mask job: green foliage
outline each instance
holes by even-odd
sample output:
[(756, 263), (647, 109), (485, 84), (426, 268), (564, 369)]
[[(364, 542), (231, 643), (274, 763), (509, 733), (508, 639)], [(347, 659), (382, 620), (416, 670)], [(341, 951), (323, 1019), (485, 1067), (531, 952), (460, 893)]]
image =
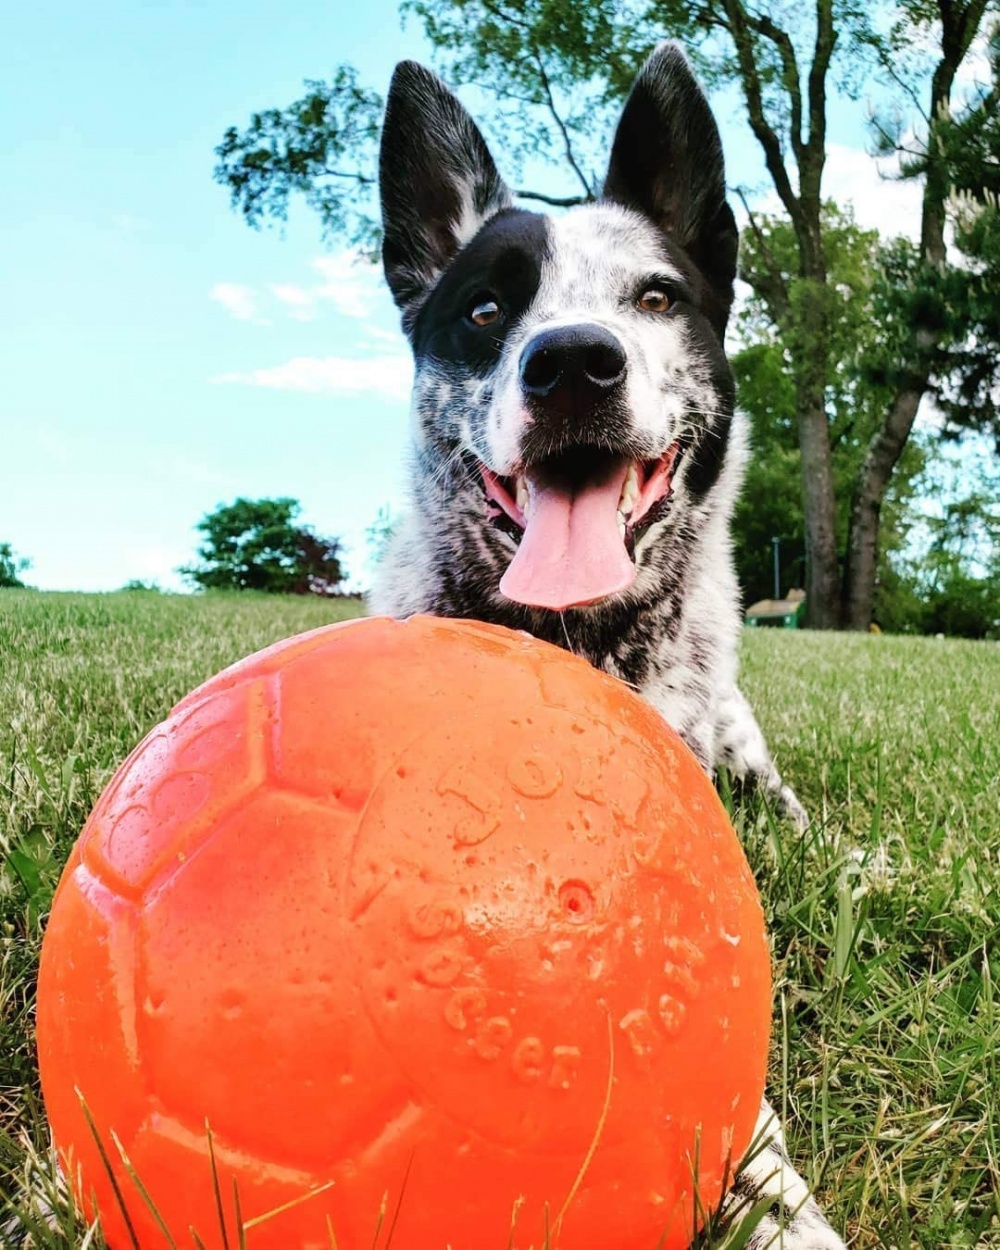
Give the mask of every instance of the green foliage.
[(1000, 446), (1000, 211), (992, 200), (977, 201), (967, 194), (953, 202), (954, 242), (964, 258), (962, 263), (937, 267), (924, 263), (916, 246), (903, 238), (884, 243), (873, 289), (872, 312), (884, 330), (879, 349), (868, 358), (865, 371), (869, 383), (886, 388), (905, 384), (922, 366), (930, 372), (928, 390), (943, 418), (943, 437), (953, 440), (974, 429), (992, 435)]
[[(804, 584), (805, 520), (792, 357), (795, 351), (808, 351), (808, 319), (801, 317), (801, 304), (818, 299), (828, 300), (825, 396), (835, 488), (838, 543), (841, 552), (846, 544), (852, 490), (871, 438), (879, 424), (898, 378), (894, 371), (906, 332), (892, 316), (884, 316), (879, 300), (891, 280), (886, 271), (902, 247), (908, 257), (912, 249), (903, 241), (883, 242), (876, 233), (857, 226), (851, 210), (828, 202), (822, 211), (829, 280), (822, 292), (797, 275), (797, 243), (792, 225), (783, 217), (754, 217), (752, 228), (744, 233), (740, 255), (741, 275), (754, 292), (739, 311), (734, 333), (743, 347), (733, 357), (739, 400), (751, 423), (751, 458), (733, 522), (737, 567), (746, 603), (773, 594), (772, 536), (781, 538), (782, 592)], [(921, 444), (911, 441), (904, 451), (881, 510), (881, 567), (886, 570), (889, 555), (903, 545), (927, 452)]]
[[(944, 436), (956, 437), (973, 428), (991, 434), (1000, 446), (1000, 159), (1000, 23), (995, 10), (987, 40), (991, 82), (979, 86), (953, 111), (945, 109), (924, 126), (925, 135), (915, 146), (902, 135), (901, 123), (877, 122), (880, 150), (900, 154), (903, 176), (935, 182), (946, 201), (957, 257), (953, 262), (935, 261), (898, 240), (893, 264), (886, 267), (886, 283), (880, 300), (881, 314), (912, 330), (908, 355), (899, 357), (895, 368), (929, 369), (929, 389), (945, 419)], [(912, 1), (903, 10), (921, 29), (932, 30), (938, 15), (935, 5), (928, 8)], [(954, 5), (970, 14), (975, 4)]]
[(149, 581), (141, 579), (129, 579), (120, 589), (122, 593), (162, 593), (162, 588), (154, 581)]
[(987, 639), (1000, 639), (1000, 570), (996, 570), (991, 578), (976, 577), (959, 567), (953, 567), (939, 579), (929, 595), (922, 617), (923, 632), (959, 637)]
[(376, 181), (377, 142), (383, 103), (378, 94), (359, 85), (356, 70), (348, 64), (336, 68), (331, 82), (306, 81), (306, 95), (283, 109), (274, 108), (255, 114), (243, 132), (230, 126), (216, 150), (215, 180), (229, 189), (233, 208), (241, 211), (248, 224), (257, 228), (266, 220), (285, 222), (291, 197), (300, 193), (309, 207), (318, 213), (325, 237), (345, 236), (362, 247), (372, 248), (377, 234), (372, 208), (372, 194)]
[(925, 592), (919, 582), (908, 569), (897, 567), (897, 561), (882, 561), (876, 585), (873, 609), (873, 620), (880, 630), (887, 634), (920, 634), (925, 632), (924, 625), (926, 602)]
[(903, 560), (897, 568), (893, 562), (882, 569), (876, 594), (875, 619), (882, 630), (892, 633), (916, 633), (991, 640), (1000, 640), (1000, 566), (995, 566), (985, 574), (970, 569), (955, 561), (940, 563), (930, 581), (923, 569), (915, 570)]
[[(751, 420), (751, 455), (734, 516), (733, 532), (736, 567), (745, 605), (773, 596), (773, 537), (780, 540), (781, 593), (804, 584), (805, 532), (801, 480), (801, 464), (795, 420), (795, 395), (781, 342), (764, 339), (740, 350), (733, 358), (740, 406)], [(754, 312), (748, 308), (745, 315), (750, 323)]]
[(221, 505), (195, 527), (205, 535), (205, 542), (198, 552), (202, 564), (178, 570), (189, 580), (201, 589), (259, 590), (271, 593), (306, 594), (330, 594), (336, 592), (343, 579), (340, 557), (340, 539), (318, 537), (311, 528), (294, 524), (301, 509), (297, 501), (286, 498), (251, 500), (240, 498), (230, 505)]
[[(894, 388), (905, 384), (910, 366), (906, 353), (914, 324), (935, 336), (947, 321), (940, 298), (941, 284), (907, 239), (884, 240), (857, 227), (850, 212), (829, 203), (824, 210), (831, 292), (837, 306), (831, 319), (826, 396), (836, 488), (838, 541), (842, 550), (846, 540), (852, 484)], [(739, 314), (736, 330), (745, 347), (733, 357), (740, 402), (752, 422), (752, 453), (734, 524), (736, 563), (746, 603), (773, 594), (773, 536), (781, 538), (782, 592), (800, 583), (805, 553), (805, 528), (788, 337), (802, 332), (794, 300), (773, 300), (768, 283), (776, 274), (783, 291), (797, 290), (793, 228), (782, 218), (760, 218), (743, 238), (741, 272), (755, 291)], [(933, 441), (926, 436), (908, 441), (882, 504), (874, 619), (886, 632), (954, 634), (974, 638), (996, 637), (1000, 618), (1000, 520), (996, 511), (997, 484), (983, 467), (981, 489), (957, 498), (936, 473)], [(935, 514), (918, 505), (921, 500), (946, 501)], [(914, 543), (915, 526), (929, 533), (926, 544)]]
[(875, 618), (882, 628), (894, 632), (918, 632), (984, 639), (1000, 639), (1000, 480), (984, 454), (985, 463), (974, 466), (966, 455), (961, 478), (963, 484), (969, 476), (979, 477), (975, 489), (956, 492), (954, 481), (948, 481), (947, 461), (929, 457), (918, 490), (924, 506), (911, 509), (911, 528), (907, 542), (893, 551), (881, 569)]
[[(947, 417), (952, 431), (958, 432), (971, 427), (990, 432), (1000, 447), (1000, 205), (995, 193), (977, 200), (967, 193), (955, 206), (955, 242), (965, 259), (965, 265), (950, 268), (942, 279), (942, 300), (948, 312), (948, 336), (941, 346), (935, 372), (935, 392), (938, 406)], [(994, 166), (1000, 167), (1000, 143), (994, 156)]]
[(31, 561), (26, 558), (17, 556), (9, 542), (2, 542), (0, 546), (0, 588), (23, 587), (24, 584), (19, 575), (24, 572), (30, 567)]
[(645, 5), (617, 0), (594, 0), (582, 5), (556, 0), (402, 0), (402, 13), (417, 16), (450, 81), (473, 83), (492, 97), (483, 119), (491, 137), (501, 145), (503, 168), (519, 172), (525, 159), (542, 160), (561, 166), (573, 197), (586, 201), (599, 195), (607, 160), (607, 145), (616, 110), (657, 38)]

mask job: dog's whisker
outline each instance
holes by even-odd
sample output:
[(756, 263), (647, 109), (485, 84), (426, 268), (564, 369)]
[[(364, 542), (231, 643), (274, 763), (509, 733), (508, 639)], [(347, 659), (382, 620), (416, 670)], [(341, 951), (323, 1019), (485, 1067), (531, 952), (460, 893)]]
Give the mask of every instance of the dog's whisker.
[(558, 614), (567, 650), (576, 655), (576, 653), (572, 643), (566, 623), (565, 616), (565, 612), (559, 612)]

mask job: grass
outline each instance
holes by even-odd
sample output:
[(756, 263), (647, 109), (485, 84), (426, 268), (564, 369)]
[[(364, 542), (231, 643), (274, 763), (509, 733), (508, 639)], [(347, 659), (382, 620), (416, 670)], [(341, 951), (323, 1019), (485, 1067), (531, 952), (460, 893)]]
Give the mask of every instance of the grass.
[[(990, 643), (761, 631), (744, 637), (743, 682), (782, 768), (815, 820), (805, 838), (758, 806), (741, 807), (735, 815), (764, 896), (776, 952), (775, 1026), (770, 1091), (787, 1127), (792, 1155), (809, 1173), (829, 1214), (855, 1248), (1000, 1247), (1000, 1001), (1000, 648)], [(38, 1091), (32, 1039), (33, 985), (42, 923), (61, 865), (93, 802), (130, 747), (190, 688), (229, 662), (273, 640), (352, 613), (352, 604), (248, 596), (187, 598), (141, 593), (94, 596), (0, 593), (0, 1245), (36, 1244), (56, 1248), (103, 1244), (72, 1211), (58, 1187)]]

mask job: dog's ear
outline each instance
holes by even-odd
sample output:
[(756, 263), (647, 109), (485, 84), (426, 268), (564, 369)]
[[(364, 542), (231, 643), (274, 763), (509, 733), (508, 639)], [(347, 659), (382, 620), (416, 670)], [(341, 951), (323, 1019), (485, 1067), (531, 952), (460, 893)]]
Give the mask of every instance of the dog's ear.
[(511, 194), (499, 175), (482, 135), (463, 106), (435, 75), (413, 61), (398, 64), (390, 86), (382, 134), (380, 160), (380, 188), (384, 237), (383, 261), (388, 284), (409, 328), (423, 297), (456, 253), (470, 240), (488, 218), (513, 203)]
[(643, 66), (629, 96), (618, 126), (603, 192), (604, 198), (637, 210), (651, 218), (690, 254), (729, 310), (736, 267), (738, 233), (726, 197), (724, 162), (719, 131), (707, 102), (678, 44), (661, 43)]

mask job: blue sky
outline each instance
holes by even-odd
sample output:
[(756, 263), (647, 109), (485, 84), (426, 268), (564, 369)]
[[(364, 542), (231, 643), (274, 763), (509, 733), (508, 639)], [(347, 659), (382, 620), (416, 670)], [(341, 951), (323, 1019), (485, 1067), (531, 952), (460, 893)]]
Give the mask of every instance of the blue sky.
[[(375, 269), (355, 266), (343, 251), (323, 251), (316, 222), (306, 210), (294, 212), (286, 232), (249, 230), (212, 178), (213, 150), (228, 124), (244, 125), (252, 111), (298, 98), (304, 78), (325, 78), (341, 60), (356, 63), (366, 84), (384, 92), (394, 62), (405, 55), (430, 60), (416, 25), (403, 32), (391, 0), (280, 3), (276, 0), (56, 3), (9, 9), (0, 56), (0, 109), (10, 119), (0, 210), (3, 387), (0, 396), (0, 537), (33, 562), (26, 579), (42, 588), (111, 590), (136, 577), (179, 589), (175, 568), (195, 555), (197, 519), (235, 496), (292, 495), (303, 503), (303, 519), (322, 533), (343, 535), (355, 584), (368, 582), (364, 531), (381, 507), (399, 508), (409, 364), (394, 311)], [(853, 200), (866, 223), (913, 227), (915, 188), (881, 184), (864, 148), (864, 103), (835, 109), (828, 180), (830, 194)], [(763, 183), (752, 141), (728, 99), (719, 102), (732, 181)]]

